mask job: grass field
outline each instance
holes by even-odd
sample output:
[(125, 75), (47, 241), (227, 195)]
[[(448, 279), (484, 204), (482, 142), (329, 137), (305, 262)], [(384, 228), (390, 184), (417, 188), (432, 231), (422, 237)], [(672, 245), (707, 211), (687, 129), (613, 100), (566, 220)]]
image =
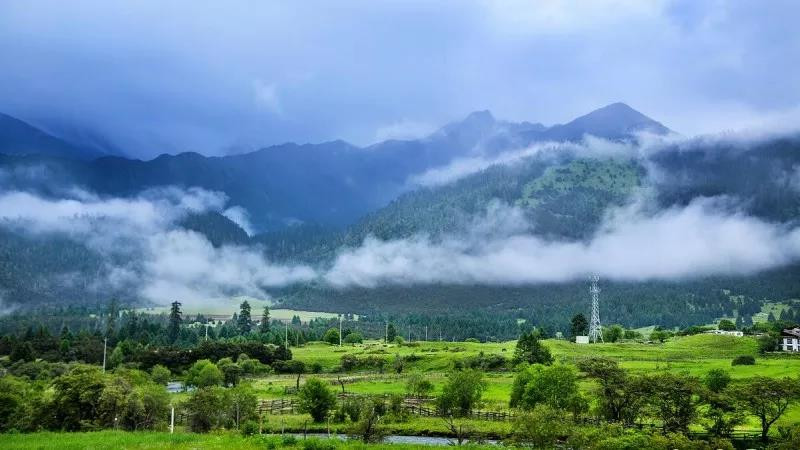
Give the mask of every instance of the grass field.
[[(571, 365), (581, 359), (593, 356), (603, 356), (617, 360), (621, 366), (636, 373), (652, 373), (656, 371), (676, 371), (702, 377), (711, 369), (720, 368), (728, 371), (734, 379), (742, 379), (758, 375), (776, 377), (797, 377), (800, 373), (800, 357), (789, 355), (759, 356), (757, 341), (749, 337), (702, 335), (673, 338), (663, 343), (647, 343), (629, 342), (583, 345), (561, 340), (545, 340), (557, 362)], [(499, 354), (511, 359), (516, 342), (491, 343), (449, 342), (423, 342), (401, 345), (373, 341), (364, 344), (340, 347), (323, 343), (311, 343), (303, 347), (292, 349), (294, 358), (309, 364), (317, 361), (327, 373), (339, 366), (342, 355), (351, 354), (361, 357), (377, 355), (391, 360), (397, 356), (414, 356), (416, 360), (407, 364), (402, 374), (395, 374), (389, 366), (382, 374), (375, 371), (346, 374), (323, 373), (316, 376), (330, 381), (333, 388), (340, 389), (336, 382), (338, 376), (356, 379), (345, 385), (346, 391), (361, 394), (404, 394), (406, 379), (413, 373), (422, 373), (434, 384), (434, 394), (440, 391), (455, 360), (475, 356), (482, 352), (486, 354)], [(491, 372), (486, 374), (487, 388), (483, 397), (483, 410), (507, 410), (513, 379), (513, 372)], [(262, 398), (275, 398), (284, 396), (284, 386), (295, 386), (296, 375), (274, 375), (254, 380), (254, 385)], [(777, 425), (800, 424), (800, 407), (794, 406)], [(742, 354), (756, 356), (757, 364), (753, 366), (731, 366), (731, 359)], [(593, 385), (590, 380), (583, 380), (580, 387), (587, 392)], [(397, 432), (416, 432), (414, 423)], [(753, 429), (758, 425), (752, 421), (741, 428)]]
[[(140, 432), (102, 431), (98, 432), (82, 432), (64, 433), (42, 432), (26, 434), (0, 434), (0, 448), (7, 450), (76, 450), (81, 449), (104, 450), (129, 449), (143, 450), (158, 449), (185, 450), (197, 449), (212, 450), (246, 450), (287, 449), (361, 449), (378, 450), (393, 449), (402, 450), (419, 448), (419, 445), (403, 444), (372, 444), (368, 445), (357, 442), (343, 442), (338, 439), (319, 439), (313, 438), (307, 439), (290, 437), (284, 438), (279, 435), (244, 437), (232, 432), (201, 434), (188, 433)], [(467, 446), (474, 449), (493, 448), (488, 446)]]

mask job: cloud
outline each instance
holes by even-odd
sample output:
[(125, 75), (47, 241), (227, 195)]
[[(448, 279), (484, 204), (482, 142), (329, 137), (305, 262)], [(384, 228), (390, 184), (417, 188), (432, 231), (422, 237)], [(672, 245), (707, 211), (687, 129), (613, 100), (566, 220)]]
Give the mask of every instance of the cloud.
[(231, 1), (222, 6), (212, 2), (144, 0), (120, 6), (106, 1), (8, 0), (0, 2), (0, 54), (13, 63), (0, 72), (0, 103), (6, 113), (46, 125), (61, 121), (106, 137), (136, 157), (188, 150), (214, 154), (237, 143), (242, 149), (283, 142), (318, 142), (341, 138), (356, 143), (372, 143), (377, 129), (412, 118), (417, 123), (441, 124), (477, 109), (491, 109), (498, 117), (547, 123), (563, 122), (604, 104), (623, 100), (684, 134), (709, 133), (800, 106), (799, 58), (800, 36), (795, 30), (800, 4), (790, 1), (763, 2), (752, 0), (729, 2), (603, 0), (589, 2), (549, 0), (545, 2), (514, 1), (370, 2), (259, 2)]
[[(635, 157), (639, 156), (640, 147), (628, 143), (614, 142), (588, 135), (580, 143), (562, 142), (550, 142), (538, 143), (522, 149), (505, 151), (495, 155), (485, 155), (462, 158), (457, 158), (442, 166), (429, 169), (420, 174), (412, 175), (406, 182), (411, 186), (423, 186), (432, 187), (447, 184), (495, 165), (513, 165), (537, 156), (549, 157), (553, 159), (570, 155), (586, 158)], [(651, 145), (655, 145), (657, 137), (650, 137)]]
[(265, 83), (259, 80), (254, 82), (255, 99), (259, 107), (262, 107), (276, 115), (282, 115), (283, 111), (278, 94), (277, 84), (271, 83)]
[(240, 206), (233, 206), (224, 210), (222, 214), (229, 219), (235, 223), (240, 227), (251, 237), (254, 233), (254, 229), (250, 221), (248, 211), (244, 208)]
[[(179, 228), (178, 222), (188, 214), (223, 210), (227, 200), (224, 194), (196, 188), (186, 189), (168, 187), (145, 191), (132, 198), (102, 198), (88, 192), (75, 190), (72, 198), (48, 198), (27, 192), (14, 191), (0, 192), (0, 225), (25, 233), (65, 235), (85, 245), (102, 256), (107, 266), (102, 274), (48, 274), (50, 278), (64, 283), (75, 282), (77, 277), (97, 292), (124, 292), (157, 304), (164, 304), (177, 298), (190, 305), (240, 295), (269, 298), (267, 289), (316, 278), (315, 270), (303, 265), (286, 266), (270, 262), (255, 248), (232, 246), (215, 247), (201, 234)], [(248, 213), (241, 207), (230, 207), (224, 212), (245, 221)]]
[(435, 131), (436, 127), (426, 123), (403, 119), (378, 128), (375, 133), (375, 141), (380, 142), (388, 140), (404, 140), (419, 139), (429, 135)]
[[(794, 262), (800, 258), (800, 230), (731, 212), (729, 203), (719, 198), (700, 198), (683, 208), (672, 208), (651, 214), (641, 201), (610, 213), (597, 233), (588, 241), (549, 241), (519, 230), (489, 237), (471, 233), (447, 236), (435, 240), (422, 234), (408, 239), (384, 241), (369, 237), (360, 247), (341, 251), (325, 278), (333, 287), (358, 286), (372, 287), (384, 284), (428, 284), (435, 283), (513, 285), (578, 280), (595, 273), (606, 279), (633, 281), (692, 278), (718, 274), (734, 275), (749, 274)], [(497, 216), (496, 209), (485, 216), (484, 222)], [(519, 217), (521, 213), (512, 208), (507, 217)], [(502, 230), (506, 227), (489, 227)]]

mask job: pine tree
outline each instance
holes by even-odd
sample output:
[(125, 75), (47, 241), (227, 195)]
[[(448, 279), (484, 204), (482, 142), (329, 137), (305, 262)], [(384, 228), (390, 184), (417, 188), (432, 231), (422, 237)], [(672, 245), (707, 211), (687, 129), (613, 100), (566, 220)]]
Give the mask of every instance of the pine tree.
[(585, 316), (581, 313), (574, 315), (571, 321), (571, 330), (572, 336), (582, 336), (588, 334), (588, 322)]
[(240, 304), (240, 313), (237, 320), (237, 326), (241, 334), (246, 334), (250, 332), (251, 328), (251, 309), (249, 304), (246, 300)]
[(516, 346), (513, 360), (515, 364), (526, 362), (532, 364), (543, 364), (547, 365), (552, 364), (553, 359), (548, 347), (544, 345), (540, 342), (538, 332), (534, 330), (528, 333), (521, 335)]
[(265, 306), (264, 309), (263, 314), (260, 325), (260, 331), (263, 335), (269, 333), (270, 329), (270, 311), (268, 306)]
[(105, 337), (112, 339), (114, 337), (116, 326), (116, 321), (118, 313), (118, 303), (116, 298), (112, 298), (109, 305), (108, 312), (108, 316), (106, 324), (106, 330)]
[(171, 304), (171, 309), (169, 318), (169, 322), (167, 332), (168, 341), (170, 344), (175, 342), (179, 335), (182, 321), (181, 302), (176, 301)]
[(387, 328), (386, 337), (387, 342), (391, 342), (395, 340), (397, 335), (396, 329), (394, 325), (395, 324), (390, 323)]

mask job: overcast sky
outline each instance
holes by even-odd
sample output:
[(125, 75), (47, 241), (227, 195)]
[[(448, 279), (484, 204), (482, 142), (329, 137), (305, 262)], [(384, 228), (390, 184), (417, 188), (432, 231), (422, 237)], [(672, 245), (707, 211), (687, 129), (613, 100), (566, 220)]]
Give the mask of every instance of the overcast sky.
[(800, 33), (796, 32), (800, 1), (521, 1), (331, 2), (69, 1), (6, 0), (0, 3), (0, 111), (53, 128), (79, 127), (100, 134), (136, 156), (149, 157), (162, 152), (193, 151), (217, 155), (286, 141), (317, 142), (341, 138), (361, 145), (392, 137), (416, 137), (478, 109), (490, 109), (496, 117), (552, 124), (562, 122), (606, 104), (620, 100), (686, 135), (745, 128), (784, 127), (800, 123)]

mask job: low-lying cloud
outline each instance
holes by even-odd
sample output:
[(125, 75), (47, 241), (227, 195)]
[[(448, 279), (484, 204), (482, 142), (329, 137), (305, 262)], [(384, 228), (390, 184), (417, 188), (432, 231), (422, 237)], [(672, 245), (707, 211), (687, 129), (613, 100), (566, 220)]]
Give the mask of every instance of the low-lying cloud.
[[(128, 292), (150, 302), (161, 304), (177, 299), (187, 303), (208, 301), (242, 295), (264, 298), (270, 297), (264, 289), (312, 279), (317, 275), (308, 266), (284, 266), (267, 261), (257, 249), (237, 246), (214, 247), (202, 234), (180, 228), (176, 223), (188, 214), (219, 210), (238, 218), (241, 223), (246, 220), (246, 211), (236, 205), (225, 210), (227, 199), (224, 194), (194, 188), (186, 190), (170, 187), (145, 191), (133, 198), (101, 198), (85, 191), (75, 190), (70, 198), (48, 198), (27, 192), (13, 191), (0, 193), (0, 217), (2, 225), (22, 232), (40, 235), (51, 233), (68, 236), (104, 257), (107, 266), (103, 274), (94, 274), (96, 278), (86, 283), (98, 291)], [(82, 276), (71, 272), (70, 277)], [(47, 274), (54, 278), (60, 274)]]
[[(607, 279), (633, 281), (688, 278), (717, 274), (748, 274), (790, 263), (800, 259), (800, 230), (770, 223), (730, 210), (729, 202), (718, 198), (700, 198), (683, 207), (648, 213), (642, 202), (613, 211), (589, 241), (549, 241), (523, 231), (515, 231), (490, 237), (466, 234), (435, 239), (422, 234), (408, 239), (383, 241), (373, 238), (366, 239), (360, 247), (342, 251), (324, 278), (335, 287), (355, 286), (372, 287), (384, 284), (426, 284), (435, 283), (513, 285), (578, 280), (595, 273)], [(511, 210), (506, 216), (517, 217), (522, 213)], [(483, 220), (493, 220), (495, 210)]]

